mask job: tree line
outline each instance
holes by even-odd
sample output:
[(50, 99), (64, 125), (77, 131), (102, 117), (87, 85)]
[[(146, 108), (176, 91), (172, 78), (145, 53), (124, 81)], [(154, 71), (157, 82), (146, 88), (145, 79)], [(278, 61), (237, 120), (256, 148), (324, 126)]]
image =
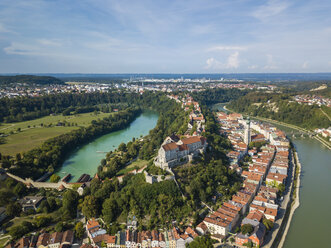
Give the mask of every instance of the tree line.
[(23, 178), (29, 177), (36, 179), (47, 172), (52, 172), (61, 165), (68, 154), (77, 147), (92, 140), (97, 137), (110, 132), (120, 130), (128, 125), (141, 113), (141, 109), (132, 107), (100, 120), (93, 120), (90, 126), (81, 128), (61, 135), (48, 140), (39, 147), (23, 153), (22, 155), (18, 154), (15, 158), (12, 159), (7, 156), (2, 156), (2, 166), (9, 165), (11, 172)]
[(233, 101), (228, 105), (229, 108), (237, 112), (244, 113), (254, 116), (258, 116), (268, 118), (287, 123), (302, 127), (307, 129), (322, 128), (328, 128), (331, 124), (330, 120), (325, 116), (318, 105), (314, 105), (300, 104), (295, 102), (291, 99), (291, 95), (287, 94), (269, 94), (252, 92), (252, 93)]

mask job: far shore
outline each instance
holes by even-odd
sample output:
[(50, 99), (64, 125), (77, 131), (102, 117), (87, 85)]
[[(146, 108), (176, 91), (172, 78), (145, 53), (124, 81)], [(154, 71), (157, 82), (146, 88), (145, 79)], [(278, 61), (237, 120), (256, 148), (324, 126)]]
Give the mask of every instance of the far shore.
[[(295, 125), (286, 123), (271, 119), (257, 116), (253, 116), (251, 117), (262, 121), (269, 122), (275, 124), (282, 125), (282, 126), (298, 130), (299, 131), (309, 134), (316, 134), (313, 132)], [(330, 144), (322, 139), (316, 135), (315, 135), (312, 137), (321, 143), (326, 147), (331, 150), (331, 144)], [(224, 105), (224, 109), (231, 112), (236, 112), (234, 111), (229, 109), (225, 106)], [(243, 114), (246, 115), (248, 114)]]

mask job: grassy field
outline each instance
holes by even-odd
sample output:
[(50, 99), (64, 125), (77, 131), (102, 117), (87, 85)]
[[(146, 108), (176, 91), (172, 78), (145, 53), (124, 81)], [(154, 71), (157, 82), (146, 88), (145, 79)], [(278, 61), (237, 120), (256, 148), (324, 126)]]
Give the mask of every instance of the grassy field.
[[(110, 115), (109, 113), (100, 113), (96, 115), (93, 113), (86, 113), (70, 116), (61, 116), (63, 115), (49, 116), (29, 121), (14, 123), (2, 124), (0, 127), (0, 132), (9, 135), (5, 139), (6, 143), (0, 145), (0, 153), (8, 155), (14, 155), (18, 153), (30, 150), (41, 145), (46, 140), (71, 131), (80, 127), (86, 126), (90, 125), (91, 121), (94, 120), (101, 119)], [(59, 122), (65, 122), (70, 123), (70, 125), (62, 126), (55, 126)]]
[(138, 168), (139, 169), (148, 164), (148, 161), (146, 160), (137, 160), (135, 161), (118, 172), (116, 175), (119, 176), (123, 175), (135, 169), (136, 168)]
[(9, 238), (6, 234), (5, 237), (6, 238), (0, 238), (0, 247), (4, 247), (4, 245), (8, 242), (6, 241), (10, 240), (10, 236)]

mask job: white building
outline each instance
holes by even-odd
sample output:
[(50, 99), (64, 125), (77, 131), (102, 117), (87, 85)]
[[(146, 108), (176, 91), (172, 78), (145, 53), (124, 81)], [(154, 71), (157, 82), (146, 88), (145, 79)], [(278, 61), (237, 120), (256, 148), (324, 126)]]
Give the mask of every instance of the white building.
[(193, 136), (181, 140), (177, 140), (171, 137), (167, 137), (158, 152), (158, 156), (154, 160), (155, 165), (160, 167), (163, 169), (168, 169), (180, 164), (189, 162), (195, 157), (203, 153), (207, 145), (206, 139), (201, 136)]

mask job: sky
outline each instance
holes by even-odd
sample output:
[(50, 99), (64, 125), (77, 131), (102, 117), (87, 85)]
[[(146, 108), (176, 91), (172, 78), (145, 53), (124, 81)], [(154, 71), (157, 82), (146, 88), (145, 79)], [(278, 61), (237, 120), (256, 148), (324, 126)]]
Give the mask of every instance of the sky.
[(331, 72), (331, 0), (325, 0), (187, 0), (36, 0), (0, 0), (0, 73), (250, 73)]

